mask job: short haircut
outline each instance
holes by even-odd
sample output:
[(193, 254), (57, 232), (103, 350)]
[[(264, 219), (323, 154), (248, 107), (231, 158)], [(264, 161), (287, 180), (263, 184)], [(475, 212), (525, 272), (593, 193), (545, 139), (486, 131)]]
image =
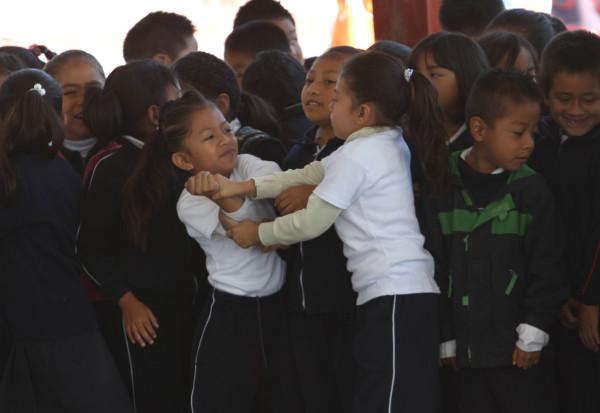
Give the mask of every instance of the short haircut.
[(538, 58), (537, 52), (530, 42), (520, 35), (508, 32), (499, 31), (489, 33), (478, 39), (479, 44), (485, 53), (491, 67), (496, 67), (498, 63), (502, 60), (504, 56), (507, 56), (507, 66), (512, 67), (515, 63), (519, 55), (522, 48), (528, 51), (531, 55), (534, 61), (536, 73), (538, 68), (537, 62)]
[(342, 60), (359, 53), (363, 52), (363, 50), (359, 49), (349, 46), (335, 46), (328, 49), (322, 54), (318, 56), (316, 60), (323, 58), (329, 58), (333, 59)]
[(276, 110), (279, 113), (287, 107), (301, 102), (301, 94), (306, 78), (306, 71), (303, 66), (294, 57), (287, 53), (273, 50), (259, 53), (254, 60), (248, 67), (244, 73), (242, 88), (245, 92), (256, 94), (269, 102)]
[(531, 77), (524, 74), (512, 68), (495, 68), (487, 71), (474, 83), (466, 105), (466, 119), (467, 123), (475, 116), (479, 117), (484, 120), (489, 127), (493, 127), (496, 120), (506, 116), (510, 106), (522, 104), (529, 101), (541, 104), (542, 98), (542, 94), (538, 86)]
[(439, 11), (439, 18), (441, 26), (444, 31), (453, 32), (460, 32), (464, 34), (477, 36), (484, 32), (485, 28), (492, 20), (497, 15), (506, 9), (502, 0), (442, 0)]
[(282, 6), (279, 1), (269, 0), (251, 0), (239, 8), (234, 20), (233, 28), (235, 28), (252, 21), (259, 20), (265, 20), (288, 19), (295, 25), (295, 21), (289, 11)]
[(538, 56), (541, 56), (543, 50), (546, 45), (554, 35), (554, 31), (550, 20), (542, 13), (524, 9), (509, 9), (501, 13), (494, 18), (487, 27), (486, 32), (502, 30), (506, 31), (517, 32), (523, 35), (535, 48)]
[(404, 44), (389, 40), (378, 40), (367, 49), (370, 51), (380, 51), (387, 54), (398, 58), (402, 60), (402, 62), (406, 63), (410, 54), (412, 49)]
[(485, 70), (489, 68), (489, 64), (486, 56), (482, 49), (476, 41), (460, 33), (440, 32), (426, 37), (417, 44), (410, 54), (408, 62), (408, 66), (412, 68), (416, 67), (417, 59), (422, 55), (430, 54), (439, 66), (454, 72), (458, 84), (459, 94), (457, 103), (458, 111), (452, 121), (456, 123), (464, 121), (464, 108), (472, 85), (475, 81)]
[(103, 79), (105, 79), (104, 71), (99, 61), (92, 55), (82, 50), (68, 50), (56, 56), (45, 65), (44, 71), (55, 79), (62, 68), (73, 60), (82, 60), (92, 65), (96, 69)]
[(200, 52), (192, 52), (176, 61), (173, 66), (173, 70), (178, 77), (181, 84), (189, 85), (209, 100), (214, 101), (219, 95), (223, 93), (229, 96), (230, 106), (227, 119), (232, 119), (237, 116), (241, 101), (241, 92), (234, 73), (230, 67), (220, 59), (210, 53)]
[(225, 43), (225, 50), (244, 53), (255, 56), (261, 51), (272, 50), (277, 50), (289, 53), (291, 51), (287, 35), (277, 26), (271, 22), (263, 21), (253, 21), (235, 28), (227, 37)]
[(13, 55), (6, 53), (0, 53), (0, 76), (7, 76), (11, 73), (19, 70), (24, 68), (25, 66), (21, 60), (17, 57)]
[(548, 44), (542, 55), (541, 62), (541, 68), (539, 77), (540, 85), (545, 94), (548, 94), (552, 86), (553, 79), (557, 74), (562, 72), (571, 74), (582, 73), (589, 73), (600, 82), (600, 37), (590, 32), (583, 30), (569, 31), (561, 33), (554, 37)]
[(174, 61), (182, 50), (186, 47), (186, 42), (194, 33), (196, 29), (190, 20), (185, 16), (168, 12), (159, 11), (150, 13), (138, 22), (128, 31), (123, 44), (123, 56), (126, 62), (130, 62), (136, 60), (150, 60), (158, 53), (163, 53), (169, 56), (170, 59)]
[(568, 30), (568, 29), (563, 21), (558, 17), (547, 13), (543, 13), (545, 16), (549, 21), (553, 29), (554, 35), (556, 35), (560, 33)]

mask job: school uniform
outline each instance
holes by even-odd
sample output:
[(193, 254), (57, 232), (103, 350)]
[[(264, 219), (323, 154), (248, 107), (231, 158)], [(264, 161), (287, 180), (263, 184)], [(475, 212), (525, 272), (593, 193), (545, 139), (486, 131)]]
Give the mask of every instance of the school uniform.
[(301, 103), (296, 103), (298, 104), (291, 105), (285, 108), (279, 113), (280, 125), (281, 127), (280, 132), (277, 137), (282, 141), (287, 151), (289, 151), (293, 145), (293, 141), (297, 140), (302, 138), (308, 129), (310, 129), (313, 124), (306, 118)]
[[(298, 395), (298, 386), (289, 349), (289, 340), (282, 289), (285, 279), (286, 266), (276, 252), (263, 253), (258, 246), (242, 250), (229, 238), (219, 222), (219, 206), (205, 196), (193, 196), (184, 189), (177, 204), (177, 211), (188, 232), (200, 245), (207, 257), (208, 281), (213, 288), (212, 296), (206, 302), (197, 326), (193, 355), (193, 387), (191, 399), (191, 412), (241, 413), (255, 411), (292, 412), (303, 411)], [(234, 181), (244, 181), (256, 174), (265, 174), (279, 169), (276, 163), (263, 161), (251, 155), (238, 155), (236, 165), (229, 178)], [(236, 221), (272, 219), (276, 216), (271, 201), (254, 201), (246, 198), (240, 210), (226, 214)]]
[(287, 153), (287, 149), (279, 138), (273, 137), (262, 131), (249, 126), (242, 126), (240, 121), (236, 117), (230, 124), (234, 132), (238, 145), (238, 154), (249, 154), (257, 157), (263, 160), (275, 162), (280, 166)]
[(141, 412), (185, 411), (190, 390), (189, 369), (197, 296), (208, 293), (202, 283), (203, 263), (196, 261), (201, 253), (176, 216), (176, 203), (185, 179), (173, 165), (174, 173), (178, 178), (164, 205), (149, 222), (146, 250), (132, 244), (121, 216), (121, 190), (137, 164), (144, 143), (130, 137), (121, 137), (116, 140), (122, 147), (115, 153), (100, 160), (90, 177), (83, 215), (77, 239), (78, 252), (87, 275), (95, 284), (99, 292), (116, 304), (125, 293), (130, 292), (153, 312), (159, 324), (154, 344), (143, 347), (131, 343), (127, 337), (122, 319), (113, 323), (118, 329), (110, 339), (120, 339), (122, 352), (115, 354), (121, 373), (129, 387), (136, 409)]
[[(491, 174), (482, 174), (473, 169), (465, 162), (468, 150), (455, 152), (451, 159), (453, 179), (449, 192), (441, 198), (422, 197), (424, 223), (422, 227), (427, 236), (427, 245), (436, 259), (436, 280), (442, 291), (442, 337), (441, 358), (456, 357), (460, 371), (454, 374), (458, 404), (461, 412), (502, 412), (557, 411), (551, 356), (545, 347), (549, 339), (550, 328), (567, 293), (565, 268), (562, 259), (562, 227), (551, 195), (541, 177), (525, 166), (513, 172), (499, 170)], [(542, 351), (541, 363), (525, 372), (512, 365), (512, 356), (515, 346), (524, 351)]]
[[(287, 290), (290, 330), (292, 349), (307, 412), (317, 413), (351, 412), (352, 405), (355, 370), (352, 348), (356, 318), (356, 292), (352, 291), (351, 273), (346, 270), (346, 259), (343, 254), (343, 244), (332, 226), (322, 235), (312, 240), (301, 242), (299, 249), (299, 256), (288, 271)], [(283, 164), (289, 169), (300, 168), (313, 161), (325, 158), (346, 142), (334, 136), (322, 149), (316, 145), (320, 128), (316, 125), (307, 132), (302, 140), (295, 143)]]
[[(600, 303), (600, 267), (598, 259), (600, 240), (600, 124), (582, 136), (569, 137), (551, 117), (542, 117), (539, 127), (539, 138), (536, 142), (536, 147), (528, 163), (535, 170), (544, 176), (557, 202), (566, 230), (566, 247), (564, 255), (571, 289), (571, 296), (588, 305)], [(600, 408), (600, 395), (597, 390), (600, 383), (600, 354), (592, 352), (581, 343), (577, 331), (566, 328), (557, 322), (555, 326), (557, 375), (561, 409), (565, 412), (597, 412)]]
[[(83, 191), (80, 179), (65, 160), (60, 157), (44, 160), (31, 156), (23, 156), (14, 162), (17, 181), (16, 205), (0, 207), (0, 261), (2, 265), (0, 276), (0, 302), (3, 315), (13, 340), (11, 354), (0, 382), (0, 410), (7, 413), (52, 412), (132, 412), (131, 404), (113, 361), (99, 333), (92, 307), (80, 278), (81, 268), (75, 253), (75, 236), (81, 209)], [(5, 202), (4, 190), (0, 188), (0, 205)]]
[[(255, 180), (258, 198), (269, 197), (299, 183), (318, 184), (305, 209), (259, 226), (259, 235), (263, 245), (288, 244), (313, 238), (323, 232), (333, 223), (342, 241), (353, 288), (357, 293), (357, 320), (355, 342), (357, 373), (353, 412), (375, 412), (379, 411), (406, 412), (434, 411), (437, 400), (438, 352), (437, 286), (433, 278), (433, 259), (423, 247), (423, 238), (416, 220), (410, 171), (410, 155), (400, 128), (370, 127), (353, 133), (342, 147), (320, 162), (313, 162), (302, 170), (290, 171)], [(323, 214), (327, 219), (318, 219)]]

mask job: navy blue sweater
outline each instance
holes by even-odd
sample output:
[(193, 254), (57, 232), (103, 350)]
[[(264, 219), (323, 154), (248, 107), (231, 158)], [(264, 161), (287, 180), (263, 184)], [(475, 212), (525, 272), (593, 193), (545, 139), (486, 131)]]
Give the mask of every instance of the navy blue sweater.
[[(0, 299), (6, 318), (15, 338), (65, 338), (91, 333), (97, 329), (94, 312), (80, 277), (81, 269), (75, 251), (75, 238), (81, 210), (83, 191), (81, 179), (63, 158), (47, 160), (26, 156), (16, 160), (17, 182), (16, 205), (0, 207)], [(4, 205), (5, 193), (0, 188), (0, 205)]]

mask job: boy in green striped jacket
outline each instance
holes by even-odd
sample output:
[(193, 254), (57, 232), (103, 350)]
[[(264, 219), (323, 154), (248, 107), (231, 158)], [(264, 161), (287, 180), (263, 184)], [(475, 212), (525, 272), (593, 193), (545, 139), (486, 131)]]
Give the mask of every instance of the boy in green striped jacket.
[(459, 410), (463, 412), (557, 412), (552, 363), (548, 349), (549, 338), (548, 331), (568, 293), (565, 269), (562, 261), (563, 249), (562, 229), (553, 199), (542, 178), (525, 164), (534, 147), (540, 113), (541, 93), (531, 78), (512, 70), (492, 69), (484, 74), (474, 85), (467, 103), (466, 117), (474, 142), (473, 147), (451, 154), (452, 182), (450, 188), (442, 198), (421, 197), (422, 216), (421, 225), (427, 239), (426, 245), (436, 260), (436, 279), (442, 292), (440, 309), (442, 325), (440, 352), (441, 363), (454, 369), (453, 377)]

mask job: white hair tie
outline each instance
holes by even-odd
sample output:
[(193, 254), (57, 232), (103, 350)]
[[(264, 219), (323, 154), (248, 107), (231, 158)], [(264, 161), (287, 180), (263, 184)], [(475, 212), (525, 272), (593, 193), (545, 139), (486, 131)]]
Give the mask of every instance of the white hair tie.
[(32, 90), (36, 91), (42, 96), (44, 96), (46, 93), (45, 89), (43, 88), (41, 84), (37, 83), (36, 83), (33, 88), (29, 89)]
[(404, 76), (406, 80), (406, 81), (410, 83), (410, 80), (413, 73), (413, 69), (407, 68), (404, 72)]

